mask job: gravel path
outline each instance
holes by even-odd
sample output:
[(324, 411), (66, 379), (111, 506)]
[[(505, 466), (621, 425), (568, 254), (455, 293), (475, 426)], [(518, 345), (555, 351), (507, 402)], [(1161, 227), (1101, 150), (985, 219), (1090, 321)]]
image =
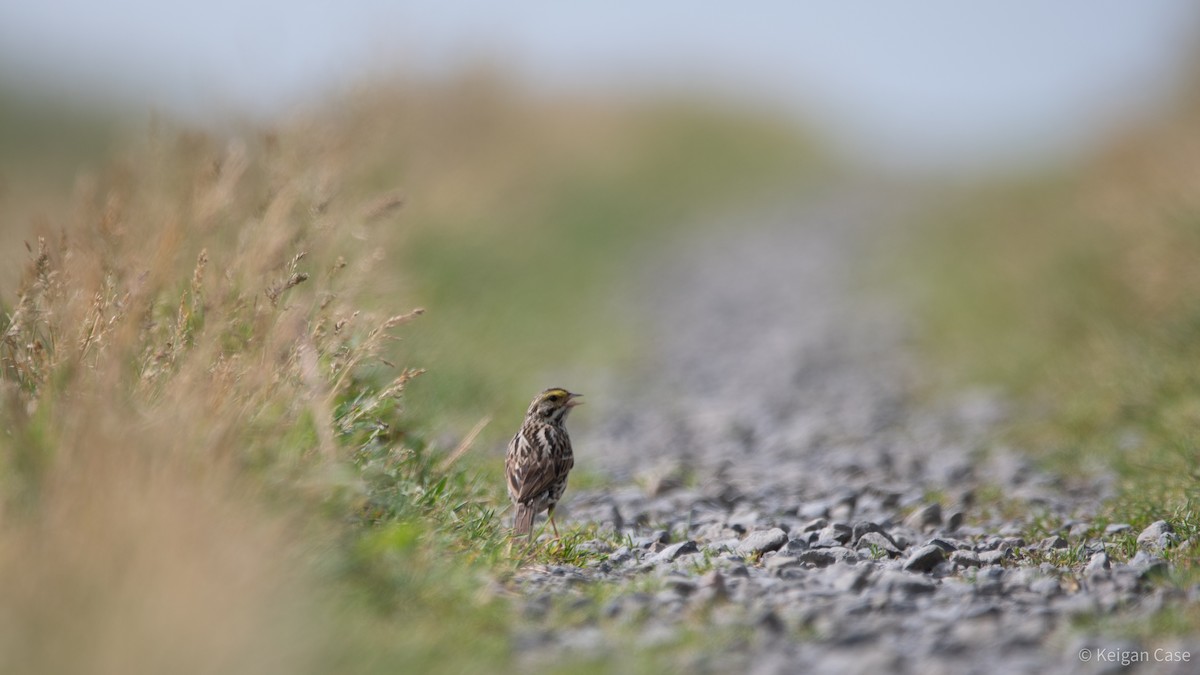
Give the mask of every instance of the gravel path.
[[(1166, 565), (1155, 553), (1174, 542), (1168, 528), (1142, 532), (1092, 521), (1111, 488), (1101, 479), (1066, 481), (1040, 472), (1014, 452), (984, 447), (988, 429), (1005, 415), (1001, 402), (983, 392), (968, 392), (943, 405), (919, 405), (911, 396), (922, 375), (906, 341), (910, 327), (899, 307), (855, 291), (864, 249), (878, 223), (896, 220), (884, 204), (851, 189), (742, 235), (725, 234), (681, 251), (646, 284), (646, 311), (658, 337), (637, 378), (588, 397), (591, 426), (575, 435), (579, 466), (610, 477), (616, 488), (568, 491), (560, 522), (595, 525), (602, 534), (581, 545), (597, 554), (586, 566), (529, 566), (507, 584), (520, 594), (527, 627), (517, 635), (517, 652), (533, 668), (563, 652), (620, 650), (631, 638), (647, 646), (702, 635), (679, 668), (692, 672), (1103, 672), (1121, 664), (1120, 650), (1153, 650), (1159, 646), (1090, 635), (1071, 627), (1073, 618), (1111, 611), (1135, 617), (1176, 599), (1150, 581)], [(1200, 644), (1166, 646), (1191, 652), (1191, 664), (1148, 663), (1152, 672), (1194, 672)], [(1142, 549), (1128, 564), (1110, 561), (1105, 551), (1134, 542)]]

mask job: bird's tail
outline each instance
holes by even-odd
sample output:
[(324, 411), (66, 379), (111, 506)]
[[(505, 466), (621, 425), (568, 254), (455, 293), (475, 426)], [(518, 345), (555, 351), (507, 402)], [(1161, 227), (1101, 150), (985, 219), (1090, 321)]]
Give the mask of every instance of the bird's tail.
[(513, 524), (513, 535), (518, 537), (524, 535), (532, 537), (533, 522), (535, 515), (535, 510), (530, 506), (521, 504), (517, 504)]

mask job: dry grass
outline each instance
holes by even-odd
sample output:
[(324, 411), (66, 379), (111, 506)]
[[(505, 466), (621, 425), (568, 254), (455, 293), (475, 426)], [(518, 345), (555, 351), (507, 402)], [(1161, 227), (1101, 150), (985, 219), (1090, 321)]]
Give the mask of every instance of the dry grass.
[(318, 606), (308, 588), (310, 561), (294, 541), (295, 525), (262, 509), (261, 504), (236, 490), (237, 477), (210, 469), (190, 470), (180, 460), (147, 458), (145, 443), (170, 452), (171, 436), (157, 438), (119, 428), (111, 419), (108, 429), (89, 432), (85, 447), (61, 447), (74, 461), (46, 472), (35, 513), (7, 508), (0, 532), (0, 591), (5, 599), (0, 605), (0, 670), (19, 673), (303, 672), (322, 648)]
[[(299, 516), (330, 500), (335, 488), (366, 495), (362, 482), (333, 485), (334, 469), (351, 459), (338, 440), (344, 429), (397, 398), (416, 370), (394, 369), (392, 382), (368, 391), (357, 378), (365, 367), (379, 367), (381, 348), (417, 311), (379, 317), (353, 307), (354, 295), (384, 257), (372, 253), (371, 230), (396, 216), (387, 209), (334, 199), (327, 188), (333, 174), (323, 163), (297, 165), (272, 155), (267, 147), (163, 133), (100, 175), (82, 178), (64, 220), (45, 226), (29, 246), (29, 261), (0, 321), (0, 393), (3, 397), (0, 514), (0, 669), (10, 672), (293, 672), (304, 670), (323, 642), (313, 583), (312, 531)], [(360, 399), (352, 416), (333, 412), (348, 395)], [(366, 235), (361, 240), (345, 236), (348, 227)]]
[[(484, 590), (482, 580), (517, 564), (504, 553), (501, 485), (474, 461), (500, 422), (469, 432), (449, 457), (439, 457), (420, 434), (525, 404), (530, 371), (548, 367), (549, 345), (581, 353), (612, 355), (613, 315), (598, 306), (627, 261), (665, 223), (682, 221), (753, 187), (765, 176), (789, 176), (798, 146), (790, 131), (759, 120), (665, 105), (633, 109), (587, 102), (530, 101), (487, 75), (440, 84), (371, 89), (267, 131), (240, 128), (224, 137), (177, 131), (157, 122), (141, 140), (114, 142), (120, 151), (76, 175), (73, 190), (60, 191), (61, 177), (23, 171), (19, 155), (0, 165), (0, 325), (0, 672), (200, 672), (495, 671), (509, 668), (506, 606)], [(427, 366), (432, 386), (419, 393), (409, 382)], [(417, 297), (432, 310), (416, 321)]]

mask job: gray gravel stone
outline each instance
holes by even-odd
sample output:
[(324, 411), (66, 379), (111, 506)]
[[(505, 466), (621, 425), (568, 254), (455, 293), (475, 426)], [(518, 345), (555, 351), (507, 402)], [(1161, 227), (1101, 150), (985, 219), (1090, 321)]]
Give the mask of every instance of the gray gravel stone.
[(1003, 561), (1012, 557), (1012, 550), (1006, 547), (1004, 548), (982, 552), (978, 554), (978, 558), (981, 564), (986, 565), (994, 565), (999, 564)]
[(869, 549), (873, 547), (878, 550), (882, 550), (892, 557), (900, 555), (901, 551), (889, 537), (879, 532), (868, 532), (857, 539), (856, 549)]
[(1029, 590), (1034, 593), (1044, 596), (1051, 596), (1058, 595), (1061, 591), (1061, 586), (1058, 580), (1050, 577), (1046, 577), (1035, 580), (1029, 584)]
[(936, 582), (923, 575), (897, 571), (885, 571), (879, 576), (878, 586), (886, 590), (906, 594), (924, 594), (933, 593), (937, 587)]
[(618, 566), (627, 563), (633, 559), (633, 555), (629, 548), (625, 546), (621, 546), (610, 554), (607, 561), (614, 566)]
[(838, 540), (826, 537), (816, 539), (818, 540), (811, 542), (810, 547), (813, 548), (834, 548), (841, 547), (845, 543)]
[(712, 542), (705, 546), (705, 549), (713, 553), (722, 553), (733, 552), (741, 542), (736, 538), (732, 538), (719, 541)]
[(1101, 551), (1092, 556), (1085, 568), (1085, 573), (1091, 576), (1107, 573), (1111, 567), (1109, 558), (1105, 552)]
[(905, 571), (927, 572), (931, 570), (945, 559), (946, 553), (944, 549), (938, 546), (930, 544), (921, 547), (917, 549), (912, 553), (904, 564)]
[(799, 554), (796, 559), (803, 563), (807, 563), (819, 567), (824, 567), (838, 561), (839, 557), (829, 549), (812, 549)]
[(809, 549), (810, 547), (806, 540), (798, 537), (792, 537), (780, 551), (789, 555), (793, 555), (802, 551)]
[(835, 590), (846, 592), (858, 592), (867, 586), (872, 576), (873, 565), (862, 564), (848, 568), (833, 568), (836, 570), (834, 579), (831, 585)]
[(954, 511), (946, 518), (945, 529), (948, 532), (955, 532), (963, 525), (965, 518), (964, 512), (959, 511)]
[(643, 549), (648, 549), (652, 550), (655, 544), (660, 544), (664, 545), (669, 543), (669, 533), (664, 530), (659, 530), (647, 536), (641, 536), (633, 539), (634, 546)]
[(1173, 533), (1173, 528), (1167, 521), (1159, 520), (1146, 527), (1137, 537), (1137, 544), (1141, 547), (1147, 547), (1160, 548), (1160, 539), (1165, 535)]
[(1015, 549), (1024, 548), (1028, 545), (1024, 538), (1017, 536), (1006, 536), (1001, 539), (997, 548), (1010, 548)]
[[(588, 422), (572, 429), (578, 464), (610, 477), (613, 486), (594, 490), (568, 489), (558, 523), (601, 527), (635, 542), (586, 567), (530, 565), (497, 585), (519, 593), (521, 624), (513, 631), (516, 656), (534, 672), (578, 646), (593, 651), (625, 649), (624, 631), (608, 631), (609, 623), (636, 625), (643, 644), (666, 645), (696, 627), (746, 636), (739, 642), (694, 646), (669, 668), (683, 672), (1091, 672), (1058, 641), (1075, 616), (1109, 612), (1133, 622), (1171, 603), (1200, 599), (1200, 586), (1175, 599), (1149, 578), (1168, 568), (1158, 549), (1174, 545), (1174, 532), (1148, 533), (1131, 565), (1113, 564), (1104, 552), (1124, 544), (1131, 530), (1094, 531), (1104, 499), (1112, 494), (1110, 477), (1050, 476), (1018, 453), (992, 445), (981, 455), (963, 449), (988, 445), (988, 425), (1004, 416), (1005, 404), (994, 392), (961, 392), (943, 402), (915, 400), (923, 370), (907, 350), (914, 317), (905, 308), (867, 300), (850, 290), (853, 250), (876, 241), (875, 216), (851, 215), (874, 198), (860, 190), (763, 237), (747, 230), (699, 251), (686, 247), (675, 264), (657, 264), (644, 285), (648, 316), (662, 331), (645, 358), (644, 377), (605, 392), (589, 387)], [(1082, 571), (1041, 562), (1042, 556), (1012, 556), (1037, 516), (1058, 535), (1084, 547), (1091, 559)], [(975, 495), (998, 488), (1021, 510), (998, 517), (976, 504)], [(946, 494), (945, 511), (925, 495)], [(639, 592), (646, 582), (662, 582), (656, 593)], [(588, 619), (561, 621), (560, 609)], [(1055, 538), (1038, 547), (1054, 551)]]
[(740, 577), (744, 578), (750, 575), (749, 569), (746, 565), (739, 562), (728, 565), (726, 569), (730, 577)]
[(818, 541), (833, 541), (836, 545), (847, 544), (851, 539), (852, 535), (852, 531), (850, 527), (843, 523), (832, 523), (827, 526), (818, 532)]
[(822, 516), (808, 521), (800, 528), (802, 532), (814, 532), (820, 530), (828, 525), (828, 520)]
[(982, 563), (978, 554), (972, 551), (964, 550), (957, 550), (950, 554), (949, 561), (961, 567), (979, 567)]
[(926, 545), (938, 546), (944, 553), (948, 554), (965, 547), (959, 546), (956, 542), (942, 538), (934, 538), (927, 541)]
[(698, 586), (696, 582), (684, 577), (669, 577), (665, 583), (665, 587), (669, 590), (681, 596), (688, 596), (695, 592)]
[(699, 582), (699, 587), (693, 599), (700, 603), (710, 605), (726, 602), (730, 598), (725, 578), (719, 570), (712, 570), (704, 575)]
[(758, 530), (749, 534), (736, 549), (737, 553), (741, 555), (753, 555), (776, 550), (784, 546), (788, 540), (787, 534), (781, 528), (773, 528), (769, 530)]
[(804, 504), (797, 508), (797, 515), (803, 518), (812, 519), (823, 519), (828, 517), (830, 504), (825, 501), (818, 501)]
[(942, 509), (940, 504), (936, 503), (932, 503), (925, 506), (912, 513), (905, 520), (905, 525), (910, 528), (919, 532), (938, 527), (942, 524)]
[(1147, 577), (1167, 571), (1167, 564), (1163, 559), (1144, 550), (1139, 550), (1130, 561), (1128, 566), (1134, 570), (1142, 577)]
[(668, 562), (672, 562), (684, 555), (699, 552), (697, 542), (689, 540), (668, 546), (654, 556), (650, 561), (653, 564)]
[(765, 561), (764, 566), (767, 570), (776, 571), (790, 567), (796, 567), (801, 565), (801, 561), (795, 557), (780, 555), (773, 555)]
[(853, 525), (851, 541), (857, 543), (860, 538), (866, 534), (871, 533), (876, 533), (887, 539), (895, 547), (895, 542), (887, 531), (880, 525), (876, 523), (867, 521), (859, 521)]
[(1067, 540), (1061, 536), (1055, 535), (1044, 539), (1040, 542), (1037, 547), (1042, 550), (1051, 550), (1068, 548), (1069, 545)]

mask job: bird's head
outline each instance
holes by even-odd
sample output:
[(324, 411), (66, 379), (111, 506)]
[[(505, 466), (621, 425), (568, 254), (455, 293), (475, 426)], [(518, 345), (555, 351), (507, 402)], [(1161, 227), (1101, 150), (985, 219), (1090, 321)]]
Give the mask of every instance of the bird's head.
[(581, 394), (573, 393), (561, 388), (550, 388), (538, 394), (531, 403), (527, 412), (527, 417), (535, 417), (556, 423), (563, 423), (572, 408), (583, 403), (578, 400)]

